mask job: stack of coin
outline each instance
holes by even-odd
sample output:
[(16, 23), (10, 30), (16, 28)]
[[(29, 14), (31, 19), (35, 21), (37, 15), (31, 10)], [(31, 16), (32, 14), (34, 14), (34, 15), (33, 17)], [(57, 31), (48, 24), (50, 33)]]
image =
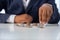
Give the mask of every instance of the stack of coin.
[(40, 28), (44, 28), (44, 24), (40, 24)]
[(20, 23), (19, 23), (15, 25), (19, 27), (24, 27), (24, 25)]
[(37, 27), (41, 28), (44, 28), (46, 24), (43, 24), (39, 23), (41, 24), (37, 23), (30, 23), (32, 24), (29, 23), (27, 24), (17, 24), (17, 26), (23, 27), (32, 28), (30, 27), (34, 28), (32, 27), (39, 28)]

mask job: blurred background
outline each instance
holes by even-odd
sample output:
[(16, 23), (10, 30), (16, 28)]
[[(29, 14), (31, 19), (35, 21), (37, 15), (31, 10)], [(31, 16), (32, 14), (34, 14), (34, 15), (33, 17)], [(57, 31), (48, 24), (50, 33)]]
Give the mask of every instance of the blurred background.
[(60, 2), (59, 4), (60, 0), (55, 0), (55, 2), (57, 6), (59, 12), (60, 14)]
[[(60, 0), (55, 0), (55, 2), (57, 6), (59, 13), (60, 15), (60, 2), (59, 4)], [(60, 20), (59, 23), (60, 25)]]

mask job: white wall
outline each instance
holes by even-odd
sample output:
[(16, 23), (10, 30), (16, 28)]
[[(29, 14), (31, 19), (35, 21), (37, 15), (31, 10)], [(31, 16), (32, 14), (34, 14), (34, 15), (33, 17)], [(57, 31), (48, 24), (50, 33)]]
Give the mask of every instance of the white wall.
[(60, 14), (60, 2), (59, 4), (60, 0), (55, 0), (56, 5), (57, 3), (57, 7), (59, 11)]

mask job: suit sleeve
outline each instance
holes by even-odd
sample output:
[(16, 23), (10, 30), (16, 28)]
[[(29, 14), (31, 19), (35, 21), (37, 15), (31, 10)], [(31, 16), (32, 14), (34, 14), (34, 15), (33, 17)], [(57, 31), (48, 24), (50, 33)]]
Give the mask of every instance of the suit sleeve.
[(52, 5), (53, 9), (53, 13), (51, 17), (51, 18), (48, 23), (51, 24), (55, 24), (59, 22), (59, 15), (57, 7), (55, 3), (55, 0), (48, 0), (48, 3)]
[[(1, 13), (0, 14), (0, 23), (5, 23), (8, 18), (10, 15), (6, 13), (5, 14)], [(6, 7), (4, 0), (0, 0), (0, 11)]]

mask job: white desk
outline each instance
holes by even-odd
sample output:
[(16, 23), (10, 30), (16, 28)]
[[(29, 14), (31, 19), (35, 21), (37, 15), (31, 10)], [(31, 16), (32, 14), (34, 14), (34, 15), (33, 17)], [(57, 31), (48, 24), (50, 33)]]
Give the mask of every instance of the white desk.
[(0, 24), (0, 40), (60, 40), (60, 29), (59, 25), (55, 25), (53, 26), (54, 25), (49, 25), (44, 28), (29, 28), (23, 27), (19, 27), (13, 24)]

